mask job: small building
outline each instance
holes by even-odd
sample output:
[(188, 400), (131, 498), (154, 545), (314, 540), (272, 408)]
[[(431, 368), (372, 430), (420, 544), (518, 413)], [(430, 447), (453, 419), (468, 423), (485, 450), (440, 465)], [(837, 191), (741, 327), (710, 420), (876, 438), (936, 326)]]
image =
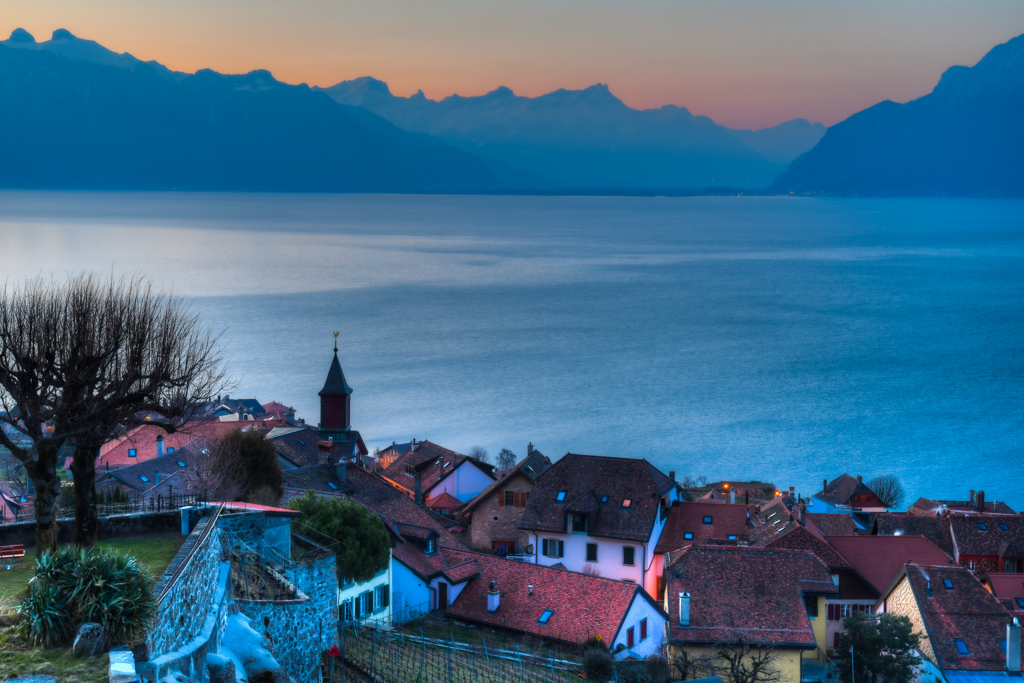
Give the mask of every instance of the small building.
[(613, 651), (626, 649), (637, 659), (660, 653), (664, 643), (667, 614), (639, 585), (544, 566), (518, 562), (499, 557), (471, 552), (445, 551), (450, 562), (475, 563), (480, 572), (465, 585), (446, 613), (449, 617), (512, 632), (578, 645), (593, 637), (599, 637)]
[(921, 497), (908, 507), (908, 514), (912, 516), (927, 515), (937, 516), (947, 511), (966, 513), (978, 513), (1017, 514), (1005, 502), (997, 501), (986, 501), (984, 491), (970, 490), (968, 500), (944, 500)]
[(344, 459), (359, 456), (366, 456), (368, 452), (359, 432), (351, 428), (351, 397), (353, 390), (347, 383), (339, 361), (337, 344), (335, 343), (333, 356), (324, 385), (319, 393), (321, 408), (319, 431), (320, 440), (332, 443), (337, 456)]
[(454, 517), (455, 511), (464, 504), (453, 496), (445, 491), (426, 501), (426, 506), (433, 511), (438, 514), (450, 517)]
[(459, 512), (468, 525), (469, 543), (472, 548), (479, 550), (504, 548), (506, 554), (523, 553), (529, 543), (528, 532), (518, 528), (536, 479), (551, 466), (550, 460), (539, 451), (533, 449), (531, 444), (528, 455), (462, 507)]
[(824, 674), (826, 599), (839, 593), (825, 564), (811, 552), (796, 550), (698, 545), (692, 545), (668, 556), (666, 563), (667, 587), (664, 606), (669, 616), (670, 661), (678, 657), (713, 662), (723, 651), (734, 652), (747, 648), (756, 656), (774, 655), (776, 659), (771, 665), (780, 675), (780, 683), (798, 683), (802, 680), (819, 680), (814, 673)]
[(808, 512), (830, 514), (848, 514), (856, 512), (885, 512), (888, 506), (863, 482), (861, 474), (855, 477), (845, 473), (831, 482), (824, 480), (822, 491), (815, 494), (807, 504)]
[(920, 655), (925, 661), (918, 679), (921, 683), (969, 683), (1019, 680), (1020, 670), (1020, 627), (1013, 624), (1013, 618), (969, 569), (953, 566), (923, 566), (908, 563), (880, 598), (876, 611), (909, 617), (915, 632), (921, 636)]
[(388, 463), (383, 470), (382, 476), (418, 502), (423, 502), (446, 492), (463, 502), (468, 502), (478, 495), (495, 480), (493, 466), (426, 440), (418, 442), (412, 441), (404, 451), (396, 446), (390, 447), (377, 456), (381, 465)]
[(680, 500), (681, 490), (676, 482), (643, 459), (583, 455), (568, 453), (536, 479), (518, 528), (526, 532), (535, 553), (527, 559), (533, 563), (549, 566), (560, 564), (573, 572), (584, 572), (639, 584), (650, 594), (656, 594), (661, 574), (654, 551), (658, 544), (672, 505)]
[(985, 514), (956, 514), (950, 513), (948, 517), (954, 550), (954, 557), (958, 564), (978, 573), (1000, 572), (1013, 573), (1024, 573), (1024, 517), (1017, 515)]

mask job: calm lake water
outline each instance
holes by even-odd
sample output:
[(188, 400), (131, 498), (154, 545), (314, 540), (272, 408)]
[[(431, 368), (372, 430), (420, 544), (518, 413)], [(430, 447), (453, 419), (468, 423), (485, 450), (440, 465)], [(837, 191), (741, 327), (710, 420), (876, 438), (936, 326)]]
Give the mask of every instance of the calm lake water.
[(340, 331), (341, 360), (354, 392), (352, 418), (371, 449), (415, 436), (465, 452), (475, 445), (524, 453), (528, 441), (553, 458), (571, 452), (645, 457), (661, 468), (695, 476), (766, 479), (809, 495), (837, 474), (896, 474), (915, 497), (966, 497), (969, 487), (1024, 509), (1024, 202), (1016, 200), (720, 198), (586, 198), (2, 192), (0, 196), (0, 273), (9, 278), (80, 270), (142, 272), (192, 298), (224, 336), (241, 394), (293, 405), (310, 423), (318, 420), (317, 396), (330, 360), (333, 330)]

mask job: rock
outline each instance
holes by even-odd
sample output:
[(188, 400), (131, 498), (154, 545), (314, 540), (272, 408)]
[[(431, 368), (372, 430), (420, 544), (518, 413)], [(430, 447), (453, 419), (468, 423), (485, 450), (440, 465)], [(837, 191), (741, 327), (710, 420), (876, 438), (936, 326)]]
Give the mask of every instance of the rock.
[(73, 644), (73, 653), (77, 655), (97, 655), (103, 653), (106, 649), (106, 644), (105, 633), (102, 625), (94, 622), (86, 622), (80, 626)]
[(248, 675), (249, 683), (295, 683), (294, 679), (290, 676), (282, 669), (278, 668), (274, 669), (262, 669), (256, 670)]
[(235, 666), (233, 662), (227, 658), (216, 654), (207, 654), (206, 659), (206, 663), (209, 675), (209, 683), (235, 683), (236, 679)]

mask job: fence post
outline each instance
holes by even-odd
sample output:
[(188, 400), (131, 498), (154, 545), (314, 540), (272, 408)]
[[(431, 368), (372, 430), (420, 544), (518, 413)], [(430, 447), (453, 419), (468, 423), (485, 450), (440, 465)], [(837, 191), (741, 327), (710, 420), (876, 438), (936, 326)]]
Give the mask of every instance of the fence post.
[(551, 673), (552, 677), (554, 678), (553, 662), (552, 659), (550, 649), (548, 649), (549, 659), (549, 666)]
[(373, 670), (374, 664), (375, 651), (375, 647), (376, 641), (373, 639), (371, 639), (371, 649), (369, 666), (370, 670), (370, 675), (376, 682), (376, 677)]
[(452, 683), (451, 670), (451, 660), (452, 652), (453, 648), (446, 648), (447, 658), (447, 683)]
[(421, 683), (421, 680), (423, 675), (425, 659), (425, 638), (421, 627), (419, 628), (421, 636), (421, 658), (419, 672), (417, 678), (417, 683)]
[(487, 649), (486, 638), (482, 638), (485, 653), (485, 657), (488, 665), (489, 667), (489, 655)]

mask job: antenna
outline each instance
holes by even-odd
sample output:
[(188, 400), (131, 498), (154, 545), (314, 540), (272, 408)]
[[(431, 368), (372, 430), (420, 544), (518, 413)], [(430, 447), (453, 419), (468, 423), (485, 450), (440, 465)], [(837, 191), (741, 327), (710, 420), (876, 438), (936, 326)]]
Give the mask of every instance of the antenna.
[(339, 332), (335, 331), (333, 334), (334, 338), (334, 351), (337, 352), (338, 350), (337, 341), (338, 335), (339, 337)]

